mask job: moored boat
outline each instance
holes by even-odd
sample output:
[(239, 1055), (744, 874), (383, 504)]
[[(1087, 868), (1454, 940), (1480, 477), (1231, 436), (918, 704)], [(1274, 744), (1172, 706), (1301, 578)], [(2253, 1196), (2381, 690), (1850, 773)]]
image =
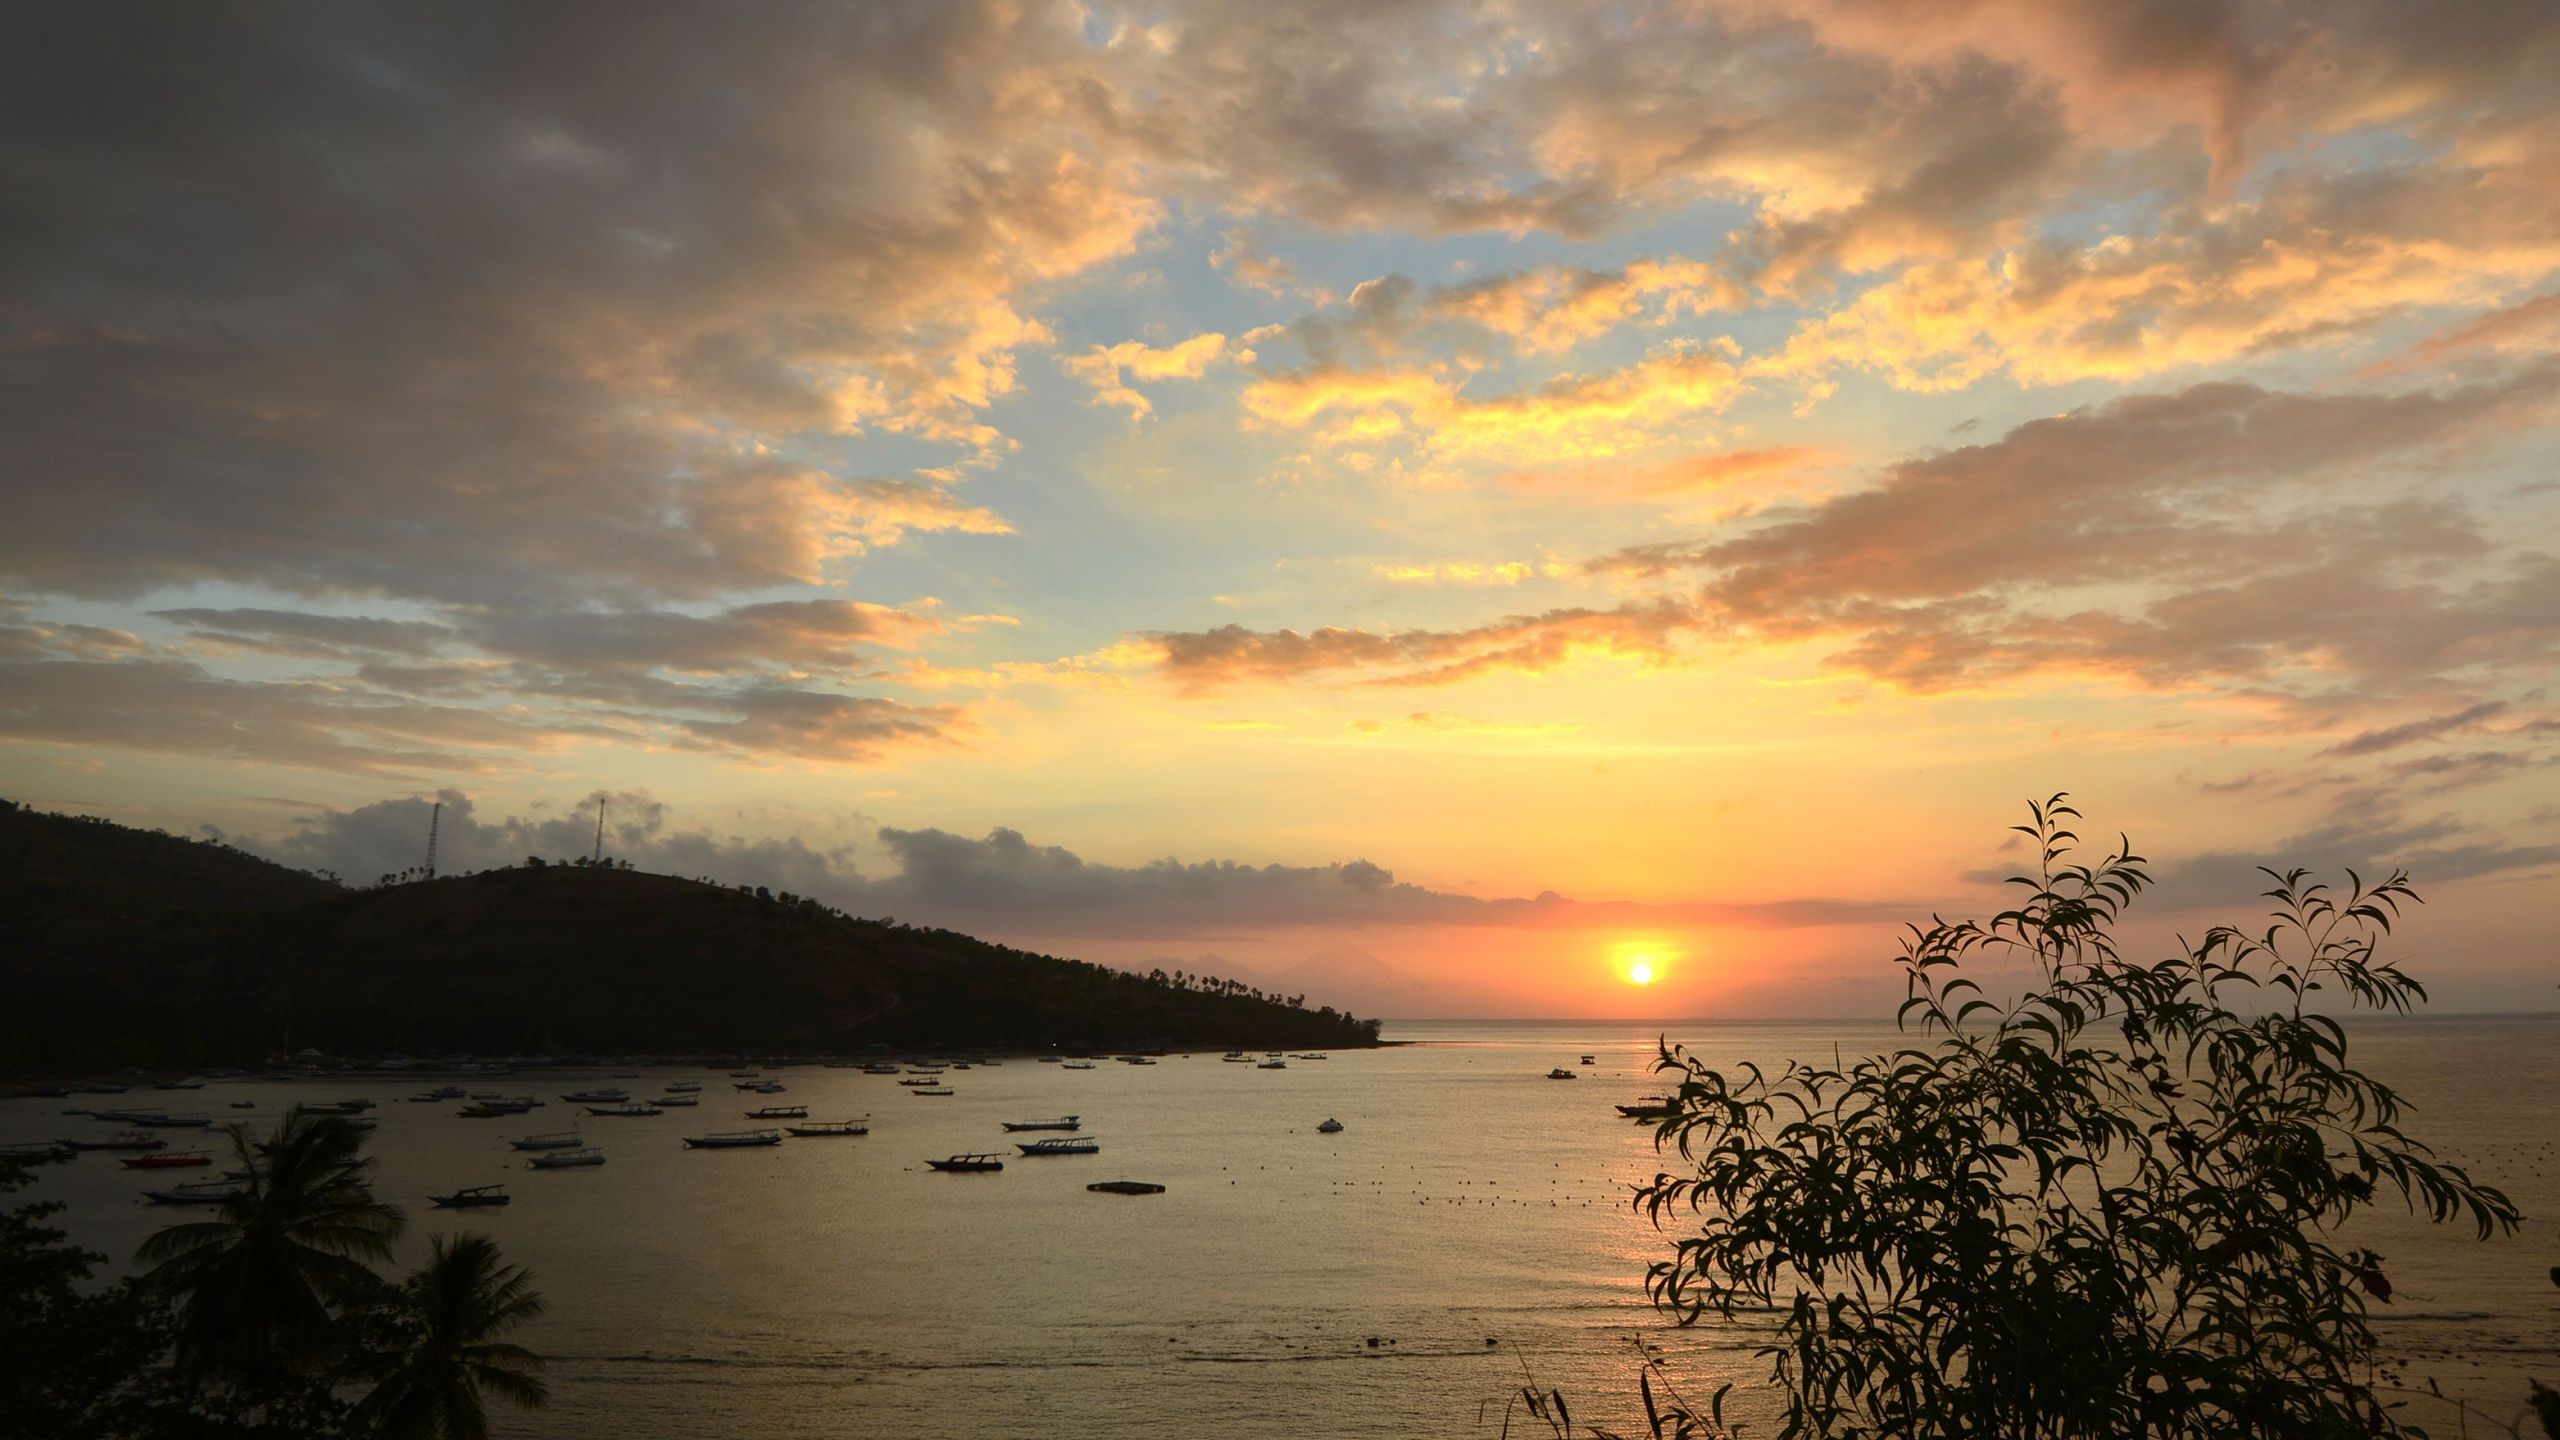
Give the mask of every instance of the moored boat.
[(838, 1121), (816, 1121), (786, 1126), (788, 1133), (795, 1137), (815, 1138), (830, 1137), (855, 1137), (867, 1135), (869, 1130), (868, 1126), (852, 1120)]
[(226, 1180), (187, 1183), (168, 1189), (146, 1189), (142, 1194), (149, 1203), (175, 1205), (218, 1205), (245, 1189), (242, 1181)]
[(120, 1157), (120, 1163), (126, 1168), (137, 1169), (190, 1168), (208, 1167), (212, 1162), (210, 1150), (191, 1150), (193, 1151), (149, 1153)]
[(1053, 1138), (1017, 1143), (1017, 1148), (1024, 1157), (1064, 1156), (1069, 1155), (1091, 1155), (1099, 1153), (1098, 1139), (1091, 1137)]
[(445, 1208), (470, 1208), (500, 1206), (511, 1203), (502, 1183), (459, 1188), (450, 1194), (429, 1196), (433, 1205)]
[(808, 1119), (809, 1111), (806, 1105), (788, 1105), (763, 1107), (746, 1113), (745, 1118), (760, 1120)]
[(781, 1134), (773, 1129), (741, 1132), (725, 1132), (697, 1137), (684, 1137), (683, 1144), (688, 1148), (712, 1149), (762, 1147), (779, 1145), (782, 1140)]
[(1000, 1171), (1004, 1168), (1004, 1161), (999, 1156), (992, 1154), (960, 1154), (941, 1160), (929, 1160), (925, 1163), (933, 1170), (951, 1173), (974, 1173)]
[(604, 1088), (567, 1093), (560, 1096), (564, 1101), (582, 1104), (609, 1104), (625, 1102), (630, 1099), (629, 1092), (619, 1087)]
[(663, 1087), (667, 1094), (685, 1094), (699, 1092), (702, 1087), (700, 1082), (686, 1081), (671, 1083)]
[(1010, 1132), (1055, 1131), (1075, 1131), (1080, 1129), (1080, 1117), (1075, 1114), (1047, 1119), (1001, 1122), (1003, 1129)]
[(0, 1145), (0, 1162), (37, 1163), (50, 1163), (71, 1159), (78, 1151), (69, 1141), (36, 1141)]
[(178, 1114), (156, 1111), (134, 1114), (129, 1123), (146, 1128), (207, 1128), (211, 1122), (211, 1116), (204, 1112), (193, 1112)]
[(654, 1117), (663, 1113), (659, 1108), (647, 1104), (626, 1103), (609, 1105), (590, 1105), (586, 1107), (588, 1113), (593, 1116), (624, 1118)]
[(58, 1142), (74, 1151), (155, 1151), (167, 1148), (168, 1142), (147, 1131), (126, 1129), (105, 1140), (90, 1140), (70, 1139)]
[(1267, 1070), (1287, 1069), (1287, 1061), (1283, 1059), (1271, 1059), (1257, 1062), (1255, 1068)]
[(1579, 1078), (1575, 1072), (1558, 1066), (1548, 1072), (1546, 1078), (1553, 1080), (1574, 1080)]
[(533, 1156), (529, 1162), (530, 1168), (543, 1169), (572, 1168), (604, 1165), (605, 1159), (604, 1152), (596, 1147), (550, 1152)]
[(947, 1088), (919, 1088), (910, 1090), (906, 1093), (919, 1098), (934, 1097), (948, 1097), (955, 1093), (953, 1089)]
[(1341, 1133), (1346, 1127), (1336, 1118), (1329, 1118), (1317, 1127), (1318, 1132), (1328, 1134)]
[(1129, 1180), (1115, 1180), (1088, 1184), (1086, 1188), (1092, 1192), (1109, 1193), (1127, 1195), (1165, 1194), (1166, 1186), (1157, 1183)]
[(577, 1149), (585, 1146), (582, 1136), (577, 1130), (529, 1136), (509, 1141), (510, 1145), (518, 1151), (539, 1151)]
[(667, 1094), (645, 1103), (661, 1107), (676, 1107), (681, 1108), (698, 1107), (700, 1103), (700, 1096), (693, 1094)]
[(1676, 1103), (1666, 1097), (1646, 1097), (1635, 1105), (1618, 1105), (1614, 1107), (1623, 1117), (1634, 1119), (1660, 1119), (1669, 1117), (1677, 1111)]

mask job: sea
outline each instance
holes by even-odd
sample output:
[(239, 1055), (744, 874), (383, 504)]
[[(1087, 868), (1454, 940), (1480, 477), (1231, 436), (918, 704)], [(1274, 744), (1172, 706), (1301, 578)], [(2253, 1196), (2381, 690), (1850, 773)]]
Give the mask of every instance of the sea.
[[(0, 1142), (106, 1130), (65, 1108), (160, 1102), (261, 1126), (296, 1102), (374, 1098), (378, 1192), (408, 1208), (407, 1264), (435, 1233), (485, 1231), (533, 1275), (550, 1309), (518, 1337), (550, 1358), (548, 1408), (496, 1416), (499, 1435), (544, 1437), (952, 1437), (1462, 1437), (1554, 1434), (1523, 1396), (1561, 1396), (1573, 1427), (1646, 1432), (1638, 1377), (1701, 1406), (1722, 1385), (1746, 1435), (1773, 1433), (1764, 1315), (1680, 1327), (1648, 1305), (1643, 1277), (1678, 1239), (1631, 1208), (1634, 1187), (1677, 1162), (1611, 1108), (1659, 1090), (1652, 1066), (1665, 1039), (1720, 1065), (1890, 1050), (1897, 1036), (1882, 1023), (1390, 1021), (1384, 1046), (1262, 1068), (1203, 1053), (1077, 1069), (1024, 1057), (945, 1073), (951, 1096), (915, 1097), (889, 1077), (815, 1065), (761, 1067), (786, 1093), (751, 1095), (722, 1067), (526, 1072), (471, 1087), (540, 1095), (547, 1107), (512, 1119), (460, 1119), (457, 1104), (407, 1101), (437, 1077), (218, 1081), (198, 1092), (0, 1101)], [(2462, 1420), (2430, 1388), (2472, 1404), (2471, 1430), (2516, 1418), (2530, 1376), (2560, 1384), (2560, 1017), (2392, 1019), (2354, 1026), (2350, 1056), (2409, 1100), (2406, 1128), (2522, 1205), (2525, 1229), (2498, 1241), (2387, 1212), (2357, 1234), (2385, 1256), (2395, 1294), (2375, 1311), (2388, 1379), (2447, 1434)], [(119, 1266), (174, 1211), (140, 1201), (143, 1187), (209, 1172), (131, 1172), (97, 1152), (51, 1167), (17, 1197), (64, 1201), (57, 1224)], [(805, 1103), (815, 1119), (869, 1118), (870, 1134), (746, 1150), (686, 1150), (680, 1137), (749, 1127), (748, 1109)], [(1000, 1122), (1075, 1113), (1099, 1155), (1009, 1160), (1000, 1174), (935, 1173), (927, 1159), (1015, 1148)], [(649, 1118), (589, 1117), (562, 1093), (616, 1084), (643, 1098), (678, 1079), (700, 1082), (702, 1105)], [(594, 1169), (531, 1172), (508, 1138), (575, 1128), (608, 1156)], [(503, 1182), (513, 1203), (464, 1213), (429, 1207), (430, 1193)], [(1122, 1178), (1163, 1184), (1161, 1195), (1090, 1193), (1088, 1183)]]

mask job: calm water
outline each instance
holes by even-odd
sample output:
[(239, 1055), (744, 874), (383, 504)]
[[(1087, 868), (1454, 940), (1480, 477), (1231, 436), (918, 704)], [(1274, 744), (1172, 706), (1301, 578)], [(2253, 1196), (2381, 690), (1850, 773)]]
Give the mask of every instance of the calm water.
[[(1609, 1106), (1649, 1092), (1655, 1023), (1404, 1022), (1387, 1036), (1418, 1043), (1265, 1071), (1203, 1055), (1077, 1071), (1021, 1059), (952, 1075), (952, 1098), (911, 1098), (889, 1078), (807, 1066), (774, 1071), (786, 1095), (739, 1095), (724, 1071), (653, 1070), (619, 1083), (641, 1096), (663, 1080), (701, 1080), (703, 1106), (653, 1119), (591, 1118), (556, 1097), (601, 1071), (474, 1083), (551, 1100), (527, 1118), (463, 1120), (453, 1106), (402, 1103), (422, 1082), (223, 1083), (186, 1095), (0, 1102), (0, 1141), (104, 1130), (62, 1108), (158, 1101), (268, 1122), (293, 1099), (377, 1098), (379, 1190), (411, 1207), (414, 1253), (427, 1233), (484, 1228), (536, 1274), (553, 1313), (525, 1338), (555, 1359), (549, 1411), (503, 1422), (506, 1434), (553, 1436), (1255, 1437), (1493, 1435), (1526, 1365), (1541, 1387), (1564, 1389), (1579, 1421), (1640, 1429), (1631, 1340), (1659, 1347), (1675, 1383), (1692, 1396), (1764, 1375), (1749, 1326), (1673, 1328), (1648, 1310), (1641, 1276), (1668, 1244), (1627, 1208), (1628, 1189), (1657, 1170), (1647, 1131), (1618, 1123)], [(2531, 1372), (2560, 1379), (2560, 1296), (2544, 1274), (2560, 1257), (2559, 1019), (2367, 1024), (2351, 1053), (2419, 1104), (2410, 1128), (2510, 1192), (2530, 1217), (2523, 1236), (2494, 1246), (2396, 1221), (2373, 1228), (2399, 1292), (2382, 1325), (2406, 1372), (2491, 1401), (2503, 1419)], [(122, 1257), (173, 1212), (135, 1203), (145, 1178), (93, 1153), (44, 1170), (32, 1194), (71, 1203), (62, 1223), (85, 1245)], [(1696, 1023), (1669, 1029), (1716, 1062), (1864, 1050), (1890, 1042), (1889, 1026)], [(1001, 1175), (944, 1175), (922, 1163), (957, 1151), (1010, 1150), (999, 1120), (1079, 1113), (1101, 1156), (1013, 1161)], [(805, 1102), (817, 1118), (872, 1117), (867, 1138), (793, 1141), (770, 1151), (685, 1152), (678, 1136), (745, 1127), (749, 1107)], [(505, 1138), (577, 1125), (610, 1156), (602, 1169), (529, 1173)], [(423, 1204), (430, 1190), (507, 1181), (516, 1203), (459, 1217)], [(1167, 1184), (1159, 1197), (1091, 1195), (1086, 1182), (1127, 1177)], [(1571, 1084), (1542, 1078), (1559, 1063), (1583, 1074)]]

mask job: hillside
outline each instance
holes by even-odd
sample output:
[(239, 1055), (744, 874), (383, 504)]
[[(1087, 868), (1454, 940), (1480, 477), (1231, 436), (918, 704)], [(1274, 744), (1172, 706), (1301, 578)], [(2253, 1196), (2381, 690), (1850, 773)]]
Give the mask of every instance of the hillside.
[(1097, 966), (1017, 951), (962, 935), (842, 916), (811, 901), (608, 867), (532, 866), (356, 891), (214, 845), (15, 807), (0, 812), (0, 980), (9, 1002), (0, 1025), (0, 1069), (240, 1062), (309, 1045), (330, 1053), (844, 1051), (865, 1046), (1331, 1048), (1370, 1043), (1371, 1031), (1346, 1016), (1253, 997), (1181, 988)]

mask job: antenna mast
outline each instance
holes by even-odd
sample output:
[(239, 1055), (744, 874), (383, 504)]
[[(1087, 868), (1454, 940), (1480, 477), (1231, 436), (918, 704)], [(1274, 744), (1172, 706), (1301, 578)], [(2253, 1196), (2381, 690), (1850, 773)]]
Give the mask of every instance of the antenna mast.
[(598, 795), (598, 813), (594, 851), (590, 863), (600, 863), (604, 836), (607, 801), (603, 795)]
[(441, 800), (433, 803), (425, 866), (425, 878), (431, 880), (435, 878), (437, 858), (437, 846), (440, 824)]

